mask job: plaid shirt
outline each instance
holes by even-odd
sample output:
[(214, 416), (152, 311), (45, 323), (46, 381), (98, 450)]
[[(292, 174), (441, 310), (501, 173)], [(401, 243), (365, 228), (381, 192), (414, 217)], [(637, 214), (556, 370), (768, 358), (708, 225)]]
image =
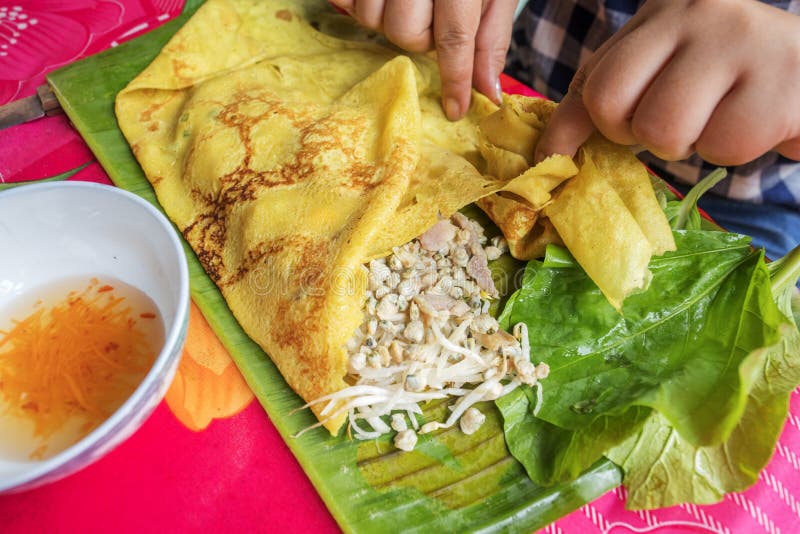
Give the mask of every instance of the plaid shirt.
[[(516, 19), (506, 72), (552, 99), (559, 101), (564, 95), (575, 72), (603, 42), (624, 25), (644, 2), (633, 0), (575, 0), (561, 1), (531, 0)], [(714, 192), (734, 199), (760, 203), (780, 204), (800, 211), (800, 163), (784, 158), (773, 151), (746, 165), (728, 168), (729, 177), (714, 188)], [(639, 156), (658, 173), (691, 185), (716, 167), (695, 155), (687, 160), (676, 162), (664, 162), (645, 152)], [(764, 2), (800, 15), (800, 0)]]

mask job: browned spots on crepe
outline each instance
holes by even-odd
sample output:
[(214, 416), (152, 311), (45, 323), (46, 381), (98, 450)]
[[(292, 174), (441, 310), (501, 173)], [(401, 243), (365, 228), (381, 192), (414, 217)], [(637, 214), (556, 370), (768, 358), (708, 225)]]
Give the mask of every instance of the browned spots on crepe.
[(161, 103), (153, 103), (140, 113), (139, 117), (140, 121), (144, 122), (148, 122), (152, 121), (152, 116), (154, 112), (161, 108)]
[(296, 259), (288, 270), (285, 279), (268, 280), (268, 283), (279, 286), (270, 288), (274, 290), (284, 288), (297, 288), (296, 292), (291, 296), (292, 300), (299, 300), (308, 296), (323, 296), (330, 288), (330, 282), (324, 275), (329, 271), (328, 267), (333, 261), (329, 243), (321, 241), (315, 241), (308, 237), (299, 234), (283, 236), (269, 241), (259, 243), (253, 248), (247, 251), (240, 267), (226, 282), (231, 283), (237, 282), (273, 260), (279, 256), (288, 256)]
[(192, 66), (188, 63), (180, 59), (176, 58), (172, 58), (171, 63), (173, 72), (176, 78), (183, 82), (187, 82), (191, 79), (192, 75)]
[[(301, 359), (308, 360), (314, 350), (309, 344), (309, 339), (313, 339), (313, 335), (319, 331), (319, 326), (309, 319), (305, 314), (301, 314), (298, 306), (292, 306), (293, 302), (288, 299), (279, 299), (276, 304), (276, 316), (281, 317), (283, 325), (281, 329), (277, 329), (270, 333), (274, 341), (283, 349), (290, 348), (297, 350), (296, 354), (301, 355)], [(303, 303), (311, 306), (303, 306), (315, 310), (321, 310), (323, 303), (323, 297), (311, 297)]]
[[(362, 116), (346, 117), (336, 114), (318, 118), (288, 107), (284, 103), (261, 96), (256, 96), (240, 93), (237, 100), (222, 107), (217, 117), (220, 122), (237, 130), (245, 155), (241, 163), (232, 172), (220, 177), (221, 189), (211, 203), (232, 204), (257, 198), (258, 194), (276, 186), (286, 186), (303, 182), (313, 176), (318, 170), (314, 162), (323, 152), (340, 151), (344, 160), (351, 162), (349, 172), (341, 173), (342, 179), (338, 186), (359, 189), (372, 189), (382, 178), (376, 171), (376, 166), (363, 156), (356, 152), (357, 143), (342, 143), (343, 133), (354, 136), (368, 128), (367, 119)], [(289, 162), (265, 171), (256, 171), (250, 167), (254, 149), (252, 140), (253, 130), (260, 122), (267, 121), (274, 115), (287, 118), (299, 132), (299, 147)], [(253, 116), (242, 111), (250, 103), (258, 103), (263, 107), (263, 111)], [(189, 146), (187, 163), (194, 159), (193, 146)]]
[(259, 253), (253, 255), (254, 263), (250, 265), (250, 269), (255, 268), (263, 262), (270, 261), (269, 254), (279, 250), (284, 257), (291, 250), (292, 257), (297, 259), (291, 267), (286, 280), (272, 280), (283, 288), (291, 288), (291, 292), (277, 290), (270, 293), (270, 298), (275, 301), (274, 313), (281, 323), (281, 327), (269, 332), (273, 342), (282, 349), (292, 351), (296, 356), (301, 375), (315, 382), (307, 387), (320, 387), (318, 378), (326, 375), (329, 370), (323, 366), (327, 362), (326, 353), (326, 336), (323, 330), (324, 322), (316, 319), (324, 315), (324, 310), (331, 286), (330, 271), (328, 267), (333, 261), (332, 255), (336, 253), (328, 243), (299, 235), (282, 237), (275, 242), (263, 244)]
[[(151, 123), (155, 122), (160, 124), (164, 117), (159, 117), (159, 119), (154, 119), (154, 115), (162, 110), (166, 106), (178, 96), (174, 94), (166, 94), (162, 91), (155, 89), (148, 89), (144, 91), (148, 96), (148, 104), (138, 114), (139, 121), (143, 124)], [(157, 131), (160, 127), (153, 128), (153, 124), (148, 124), (148, 130), (152, 132)]]
[(290, 11), (286, 9), (281, 9), (275, 13), (276, 18), (289, 22), (292, 20), (292, 15)]
[(262, 280), (259, 279), (259, 268), (264, 266), (271, 258), (280, 254), (286, 249), (290, 238), (286, 237), (282, 237), (269, 241), (256, 243), (255, 247), (247, 250), (241, 264), (237, 270), (227, 279), (227, 283), (233, 284), (247, 277), (253, 290), (263, 294), (271, 292), (275, 289), (274, 285), (287, 283), (284, 281), (277, 281), (272, 279)]
[(367, 190), (373, 188), (379, 181), (375, 165), (361, 162), (354, 162), (350, 167), (350, 181), (345, 184), (354, 188)]
[(224, 218), (221, 214), (222, 209), (218, 207), (203, 213), (182, 231), (185, 238), (193, 245), (198, 258), (206, 272), (217, 285), (223, 285), (223, 278), (226, 272), (222, 253), (225, 244), (226, 230)]
[[(323, 152), (337, 151), (342, 153), (344, 160), (351, 162), (348, 171), (340, 175), (342, 179), (337, 185), (348, 188), (369, 190), (379, 183), (382, 177), (377, 171), (376, 165), (365, 158), (363, 154), (356, 151), (357, 143), (353, 141), (362, 132), (369, 127), (367, 118), (361, 115), (347, 117), (340, 113), (334, 113), (302, 130), (301, 142), (302, 148), (298, 154), (298, 163), (311, 160), (319, 154)], [(343, 143), (341, 139), (347, 139), (351, 141)]]

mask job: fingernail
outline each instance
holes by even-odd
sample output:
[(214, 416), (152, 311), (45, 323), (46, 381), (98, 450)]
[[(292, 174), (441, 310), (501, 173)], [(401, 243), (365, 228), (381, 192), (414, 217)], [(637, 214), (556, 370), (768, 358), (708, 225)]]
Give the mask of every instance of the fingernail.
[(457, 101), (453, 98), (446, 98), (444, 101), (444, 110), (446, 115), (449, 120), (454, 121), (458, 120), (461, 115), (460, 111), (460, 107)]
[(503, 101), (503, 96), (501, 84), (499, 77), (495, 83), (495, 103), (499, 105), (502, 105)]

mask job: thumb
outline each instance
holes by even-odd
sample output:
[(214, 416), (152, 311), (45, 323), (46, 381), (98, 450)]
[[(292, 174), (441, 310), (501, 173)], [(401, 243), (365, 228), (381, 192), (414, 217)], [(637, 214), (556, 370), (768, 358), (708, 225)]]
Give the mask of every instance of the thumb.
[(582, 99), (582, 91), (586, 76), (586, 69), (580, 69), (575, 75), (570, 85), (567, 93), (554, 111), (537, 145), (534, 162), (538, 163), (553, 154), (562, 154), (574, 157), (579, 147), (587, 140), (594, 130), (594, 125)]

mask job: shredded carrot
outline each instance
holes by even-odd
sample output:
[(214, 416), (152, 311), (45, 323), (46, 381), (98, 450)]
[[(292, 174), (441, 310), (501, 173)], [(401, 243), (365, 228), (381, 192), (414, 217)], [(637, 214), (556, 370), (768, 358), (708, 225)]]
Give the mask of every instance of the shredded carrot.
[[(0, 396), (4, 397), (11, 415), (33, 419), (35, 436), (45, 439), (55, 434), (72, 418), (79, 417), (86, 433), (98, 426), (127, 399), (153, 363), (160, 344), (150, 329), (144, 328), (135, 319), (137, 313), (139, 317), (156, 318), (155, 313), (134, 311), (125, 298), (114, 294), (115, 287), (108, 285), (99, 286), (98, 279), (92, 279), (90, 285), (82, 292), (72, 291), (60, 302), (50, 308), (40, 307), (23, 320), (12, 320), (12, 327), (7, 331), (0, 330)], [(44, 454), (40, 446), (32, 454), (38, 458)]]

